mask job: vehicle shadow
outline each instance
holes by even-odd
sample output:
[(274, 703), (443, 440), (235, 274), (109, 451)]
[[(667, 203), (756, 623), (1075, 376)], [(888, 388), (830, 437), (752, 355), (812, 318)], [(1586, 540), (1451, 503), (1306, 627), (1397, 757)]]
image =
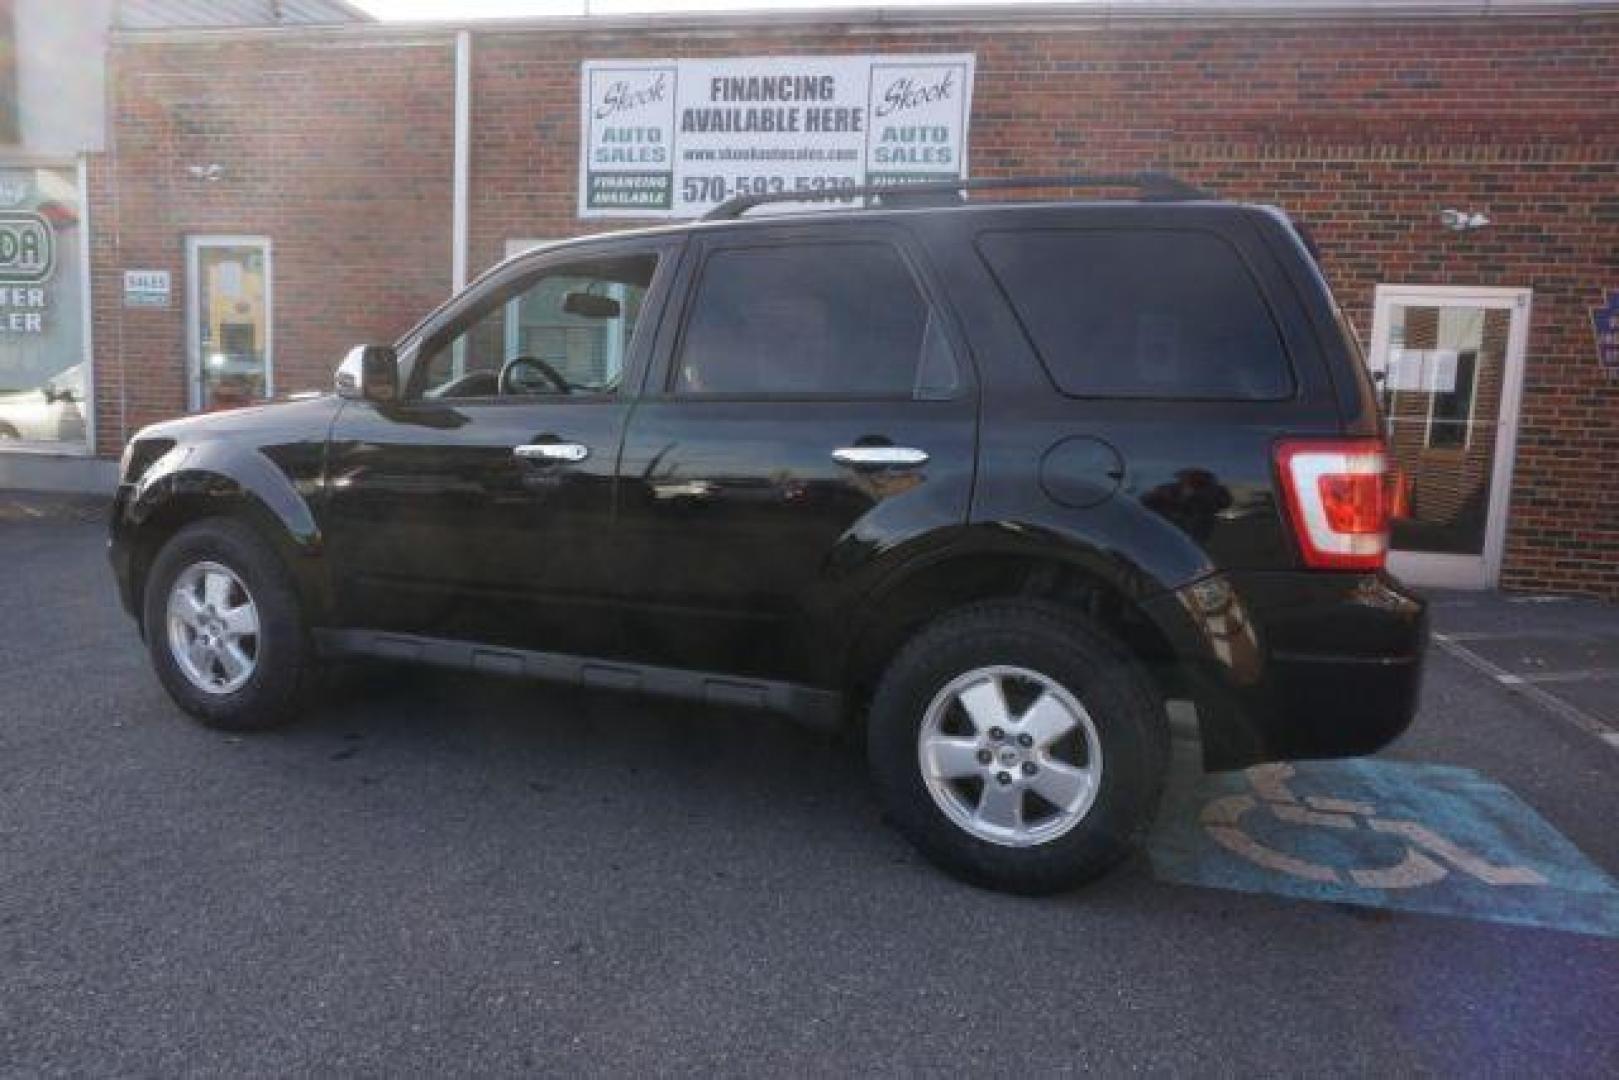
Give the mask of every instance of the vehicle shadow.
[[(430, 811), (464, 819), (487, 819), (507, 837), (526, 833), (539, 845), (561, 836), (584, 852), (606, 852), (616, 868), (644, 857), (666, 867), (673, 858), (701, 875), (781, 875), (784, 887), (808, 865), (839, 874), (869, 873), (879, 867), (946, 880), (886, 824), (869, 784), (860, 737), (811, 731), (769, 714), (513, 680), (497, 680), (406, 666), (366, 664), (346, 668), (303, 722), (275, 738), (281, 755), (327, 779), (327, 792), (360, 813)], [(1199, 776), (1195, 744), (1178, 739), (1173, 784), (1194, 784)], [(1147, 872), (1138, 858), (1112, 877), (1127, 882)], [(1101, 898), (1094, 887), (1084, 891), (1090, 903)]]
[[(614, 842), (614, 826), (642, 833), (656, 825), (663, 844), (696, 849), (754, 834), (762, 846), (783, 839), (802, 849), (816, 834), (844, 852), (876, 846), (885, 860), (911, 860), (910, 849), (885, 827), (867, 783), (864, 756), (856, 738), (812, 731), (770, 714), (514, 680), (498, 680), (404, 666), (365, 663), (342, 670), (302, 722), (275, 738), (279, 756), (294, 755), (373, 800), (428, 794), (446, 812), (465, 812), (476, 803), (501, 805), (507, 822), (526, 820), (551, 831), (560, 828), (590, 842)], [(696, 830), (683, 836), (670, 825), (678, 819)]]

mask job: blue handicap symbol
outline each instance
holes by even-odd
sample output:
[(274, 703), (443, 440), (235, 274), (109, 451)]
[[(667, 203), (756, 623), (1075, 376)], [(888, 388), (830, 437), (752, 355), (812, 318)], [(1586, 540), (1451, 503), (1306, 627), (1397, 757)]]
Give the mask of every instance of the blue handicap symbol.
[(1171, 793), (1148, 847), (1153, 871), (1159, 880), (1314, 900), (1389, 908), (1619, 937), (1619, 886), (1511, 791), (1466, 768), (1358, 760), (1258, 766), (1240, 773), (1209, 775), (1194, 787)]

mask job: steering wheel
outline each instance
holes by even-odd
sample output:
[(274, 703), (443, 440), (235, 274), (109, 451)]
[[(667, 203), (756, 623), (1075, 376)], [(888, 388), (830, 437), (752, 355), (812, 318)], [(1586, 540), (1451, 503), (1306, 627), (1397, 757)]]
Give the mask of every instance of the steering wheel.
[(535, 393), (534, 385), (529, 375), (530, 371), (537, 373), (554, 387), (556, 393), (569, 394), (572, 388), (565, 378), (550, 364), (536, 357), (519, 356), (506, 361), (501, 368), (498, 379), (498, 392), (502, 395), (525, 395)]

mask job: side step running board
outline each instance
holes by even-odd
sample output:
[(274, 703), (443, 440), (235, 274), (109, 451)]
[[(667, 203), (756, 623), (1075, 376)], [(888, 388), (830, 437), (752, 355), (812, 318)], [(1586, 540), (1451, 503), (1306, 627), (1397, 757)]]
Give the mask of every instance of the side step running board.
[(717, 706), (736, 707), (777, 713), (810, 727), (830, 731), (840, 725), (843, 701), (838, 693), (792, 683), (741, 678), (702, 671), (587, 658), (564, 654), (523, 650), (425, 636), (355, 629), (316, 629), (314, 635), (318, 651), (326, 657), (356, 656), (429, 665), (457, 670), (681, 699)]

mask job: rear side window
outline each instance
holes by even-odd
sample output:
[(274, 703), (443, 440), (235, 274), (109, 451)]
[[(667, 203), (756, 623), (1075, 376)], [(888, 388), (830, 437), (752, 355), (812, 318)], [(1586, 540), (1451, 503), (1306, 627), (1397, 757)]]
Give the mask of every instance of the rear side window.
[(950, 395), (956, 385), (956, 371), (948, 340), (899, 251), (885, 242), (791, 244), (782, 247), (725, 249), (715, 252), (705, 262), (672, 378), (672, 390), (681, 395), (813, 396), (930, 398)]
[(996, 232), (979, 237), (979, 248), (1053, 380), (1063, 393), (1074, 396), (1234, 400), (1276, 400), (1293, 395), (1292, 372), (1272, 316), (1253, 279), (1234, 248), (1214, 234), (1186, 230), (1141, 231), (1072, 230)]

